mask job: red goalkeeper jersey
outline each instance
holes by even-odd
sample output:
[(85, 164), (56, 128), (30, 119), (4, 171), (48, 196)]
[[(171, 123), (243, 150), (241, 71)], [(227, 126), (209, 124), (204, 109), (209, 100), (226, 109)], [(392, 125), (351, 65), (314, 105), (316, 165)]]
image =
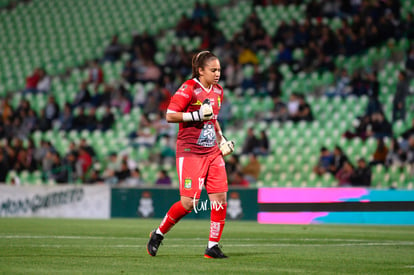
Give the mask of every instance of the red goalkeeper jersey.
[(171, 99), (168, 109), (169, 111), (180, 112), (191, 112), (199, 110), (204, 100), (208, 98), (213, 109), (213, 117), (211, 120), (198, 122), (183, 122), (179, 123), (179, 130), (177, 140), (176, 156), (178, 157), (192, 155), (204, 155), (218, 153), (220, 151), (217, 145), (215, 125), (221, 106), (223, 99), (223, 90), (221, 86), (217, 84), (213, 85), (210, 89), (206, 89), (197, 79), (193, 79), (185, 81)]

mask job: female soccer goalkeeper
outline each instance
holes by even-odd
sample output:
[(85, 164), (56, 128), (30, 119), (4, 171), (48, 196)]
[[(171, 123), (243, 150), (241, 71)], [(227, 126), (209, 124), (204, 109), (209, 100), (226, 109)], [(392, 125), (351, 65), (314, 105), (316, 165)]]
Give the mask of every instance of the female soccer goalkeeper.
[(203, 185), (207, 191), (211, 206), (211, 217), (209, 241), (204, 256), (208, 258), (228, 258), (218, 246), (225, 222), (226, 214), (226, 196), (228, 189), (227, 177), (223, 157), (233, 152), (235, 144), (224, 137), (217, 119), (223, 100), (223, 89), (218, 83), (221, 71), (219, 59), (210, 51), (202, 51), (192, 57), (192, 78), (183, 83), (173, 96), (167, 110), (166, 118), (169, 123), (179, 123), (179, 130), (177, 138), (176, 155), (176, 163), (180, 189), (180, 200), (172, 205), (158, 228), (152, 231), (147, 246), (147, 251), (151, 256), (155, 256), (166, 233), (182, 218), (191, 212), (200, 197)]

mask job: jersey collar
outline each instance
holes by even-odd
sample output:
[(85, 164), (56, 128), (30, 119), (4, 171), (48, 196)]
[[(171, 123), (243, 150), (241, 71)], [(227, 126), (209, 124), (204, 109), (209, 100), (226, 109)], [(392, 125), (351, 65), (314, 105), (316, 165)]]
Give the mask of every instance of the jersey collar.
[(208, 89), (205, 87), (203, 85), (197, 78), (193, 78), (194, 81), (197, 82), (208, 94), (212, 89), (213, 85), (210, 85), (210, 87)]

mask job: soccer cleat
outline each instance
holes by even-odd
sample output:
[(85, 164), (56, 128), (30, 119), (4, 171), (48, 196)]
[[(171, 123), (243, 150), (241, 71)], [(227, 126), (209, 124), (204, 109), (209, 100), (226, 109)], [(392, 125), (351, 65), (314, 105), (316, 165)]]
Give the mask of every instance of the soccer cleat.
[(228, 256), (227, 256), (223, 253), (218, 245), (216, 245), (214, 246), (206, 249), (204, 257), (207, 258), (228, 258)]
[(158, 249), (161, 243), (164, 238), (162, 235), (156, 233), (156, 230), (153, 230), (150, 234), (150, 238), (147, 244), (147, 250), (148, 254), (152, 256), (156, 256)]

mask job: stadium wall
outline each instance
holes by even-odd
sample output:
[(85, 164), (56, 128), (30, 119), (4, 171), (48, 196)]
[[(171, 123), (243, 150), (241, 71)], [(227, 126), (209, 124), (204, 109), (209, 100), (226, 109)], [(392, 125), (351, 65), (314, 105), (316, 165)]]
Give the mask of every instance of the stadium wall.
[(93, 186), (70, 185), (66, 186), (0, 186), (0, 217), (40, 217), (63, 218), (110, 218), (110, 195), (111, 191), (109, 186)]
[[(260, 188), (256, 189), (230, 188), (228, 195), (228, 219), (256, 220), (260, 223), (275, 224), (322, 224), (326, 223), (343, 224), (379, 224), (414, 225), (414, 190), (376, 190), (364, 188)], [(162, 218), (172, 203), (178, 200), (178, 190), (174, 188), (129, 188), (111, 187), (106, 185), (90, 186), (77, 185), (59, 186), (6, 186), (0, 186), (0, 217), (44, 217), (77, 218)], [(211, 206), (204, 191), (199, 201), (195, 206), (195, 210), (186, 218), (199, 219), (209, 219)]]

